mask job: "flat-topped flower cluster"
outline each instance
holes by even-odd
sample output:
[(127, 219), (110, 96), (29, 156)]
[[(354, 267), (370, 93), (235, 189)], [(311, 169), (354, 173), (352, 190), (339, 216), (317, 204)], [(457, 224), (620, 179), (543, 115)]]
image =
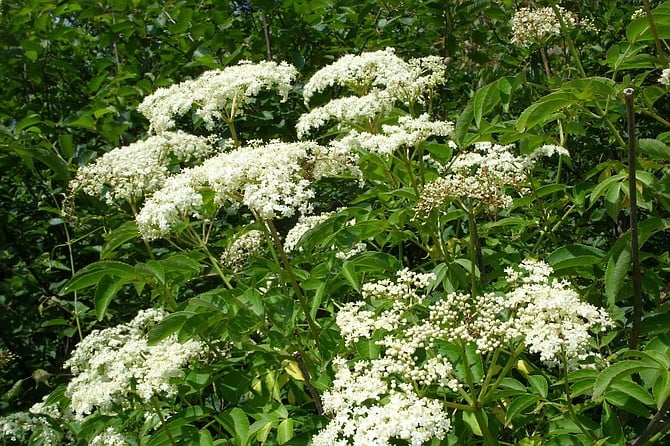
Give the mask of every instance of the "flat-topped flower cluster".
[(202, 119), (209, 130), (213, 130), (217, 123), (234, 119), (240, 110), (254, 101), (261, 90), (275, 90), (285, 101), (298, 71), (291, 65), (283, 62), (278, 64), (270, 61), (255, 63), (248, 61), (241, 61), (238, 65), (230, 66), (222, 70), (207, 71), (195, 80), (189, 80), (164, 88), (160, 88), (143, 100), (137, 109), (149, 120), (152, 132), (161, 133), (177, 126), (176, 118), (183, 116), (194, 108), (196, 116)]
[[(473, 345), (479, 355), (502, 349), (515, 352), (519, 345), (545, 363), (568, 366), (563, 361), (568, 360), (571, 366), (591, 356), (598, 356), (592, 345), (592, 336), (614, 325), (605, 311), (582, 301), (567, 281), (551, 279), (552, 269), (544, 262), (529, 260), (507, 270), (508, 293), (488, 293), (476, 296), (456, 292), (430, 297), (423, 292), (435, 279), (435, 275), (414, 273), (406, 269), (398, 272), (396, 281), (384, 280), (363, 285), (363, 300), (345, 304), (335, 319), (347, 346), (354, 350), (359, 342), (374, 343), (380, 352), (368, 359), (338, 357), (334, 360), (335, 378), (332, 388), (323, 395), (324, 408), (332, 417), (331, 423), (313, 439), (316, 444), (367, 444), (390, 444), (390, 438), (407, 440), (412, 444), (420, 444), (432, 438), (442, 439), (450, 425), (447, 413), (441, 403), (445, 388), (453, 392), (452, 397), (458, 399), (462, 387), (468, 385), (443, 352), (446, 343), (466, 348)], [(442, 389), (439, 397), (432, 398), (418, 395), (431, 395), (430, 387)], [(405, 406), (398, 401), (412, 401), (412, 406)], [(397, 416), (400, 412), (405, 419), (401, 422)]]
[(220, 154), (205, 161), (202, 165), (185, 170), (179, 174), (168, 178), (162, 188), (155, 192), (138, 214), (137, 221), (140, 232), (147, 239), (162, 237), (169, 233), (175, 225), (191, 217), (199, 218), (204, 201), (202, 192), (206, 190), (212, 194), (212, 201), (218, 205), (246, 206), (261, 218), (267, 219), (289, 217), (297, 213), (310, 213), (314, 192), (311, 188), (313, 182), (327, 176), (336, 176), (344, 173), (359, 175), (354, 160), (349, 156), (339, 154), (314, 142), (283, 143), (277, 140), (264, 144), (245, 146), (230, 152)]
[(325, 104), (315, 108), (300, 117), (296, 126), (298, 136), (302, 137), (332, 121), (336, 122), (340, 127), (348, 129), (364, 129), (373, 132), (380, 118), (389, 112), (397, 102), (409, 106), (425, 102), (424, 95), (430, 93), (436, 86), (446, 81), (446, 67), (443, 59), (433, 56), (405, 61), (396, 55), (392, 47), (383, 50), (355, 55), (348, 55), (323, 68), (313, 75), (303, 89), (304, 104), (309, 104), (314, 95), (334, 86), (345, 87), (351, 95), (332, 99)]
[(447, 203), (456, 200), (466, 203), (471, 200), (475, 206), (482, 206), (486, 209), (509, 208), (513, 202), (513, 196), (509, 194), (510, 189), (521, 196), (528, 191), (524, 187), (527, 181), (529, 171), (541, 157), (557, 154), (564, 156), (570, 156), (565, 148), (554, 145), (543, 145), (527, 156), (515, 155), (512, 151), (515, 145), (501, 145), (488, 142), (480, 142), (475, 144), (474, 150), (457, 155), (444, 170), (444, 174), (426, 185), (416, 207), (417, 212), (427, 214), (442, 207)]
[[(512, 19), (513, 35), (511, 41), (515, 44), (523, 46), (530, 46), (533, 44), (539, 44), (543, 45), (548, 39), (561, 35), (561, 25), (554, 11), (551, 7), (534, 8), (528, 7), (524, 7), (517, 10)], [(564, 22), (568, 28), (573, 28), (582, 25), (590, 28), (589, 22), (581, 21), (577, 15), (559, 6), (557, 7)]]
[(160, 187), (171, 174), (171, 165), (189, 161), (200, 162), (214, 152), (213, 141), (209, 138), (196, 136), (180, 131), (175, 132), (164, 132), (126, 146), (114, 149), (100, 157), (93, 163), (80, 168), (70, 184), (71, 189), (76, 190), (80, 189), (86, 194), (103, 198), (109, 205), (123, 201), (134, 204)]
[(157, 309), (142, 310), (131, 322), (102, 330), (95, 330), (82, 340), (64, 366), (71, 369), (74, 376), (69, 383), (65, 393), (70, 399), (70, 408), (77, 418), (82, 418), (96, 410), (103, 413), (127, 406), (131, 398), (137, 398), (146, 403), (155, 395), (172, 396), (177, 390), (173, 380), (184, 375), (183, 368), (193, 360), (200, 358), (208, 352), (203, 342), (193, 339), (180, 344), (174, 334), (153, 345), (149, 345), (147, 338), (149, 329), (164, 318), (167, 312)]

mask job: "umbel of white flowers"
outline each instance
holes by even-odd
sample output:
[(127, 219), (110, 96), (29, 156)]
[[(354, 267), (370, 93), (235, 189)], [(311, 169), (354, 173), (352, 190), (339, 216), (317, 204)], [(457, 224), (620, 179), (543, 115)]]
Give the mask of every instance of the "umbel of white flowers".
[(184, 170), (180, 174), (170, 177), (160, 189), (147, 201), (137, 217), (138, 228), (143, 237), (150, 239), (165, 236), (179, 223), (189, 218), (200, 218), (200, 212), (204, 203), (202, 191), (212, 192), (214, 202), (219, 205), (246, 206), (261, 218), (267, 219), (289, 217), (297, 212), (308, 213), (311, 209), (311, 200), (314, 195), (311, 184), (326, 176), (334, 176), (344, 173), (359, 174), (352, 157), (312, 142), (284, 143), (276, 140), (269, 143), (242, 147), (230, 152), (220, 154), (205, 161), (202, 165)]
[(380, 354), (372, 359), (336, 357), (333, 362), (336, 375), (332, 387), (322, 395), (324, 408), (332, 418), (328, 425), (312, 439), (315, 446), (361, 444), (389, 445), (393, 439), (401, 439), (417, 446), (433, 438), (442, 439), (450, 427), (449, 417), (442, 403), (444, 394), (431, 398), (430, 387), (436, 386), (456, 392), (463, 386), (450, 361), (439, 352), (440, 346), (449, 343), (473, 345), (481, 355), (502, 347), (515, 351), (520, 344), (549, 364), (560, 364), (565, 356), (572, 367), (591, 356), (599, 357), (590, 347), (593, 335), (614, 325), (605, 311), (582, 301), (568, 282), (551, 279), (552, 270), (545, 262), (525, 260), (519, 267), (507, 269), (508, 293), (492, 293), (476, 296), (459, 293), (450, 293), (428, 304), (424, 291), (435, 278), (433, 274), (417, 274), (406, 269), (398, 272), (396, 281), (384, 280), (364, 285), (363, 296), (366, 300), (348, 303), (338, 312), (336, 320), (346, 345), (353, 350), (360, 341), (373, 342), (380, 348)]
[(68, 385), (65, 393), (70, 399), (70, 408), (76, 417), (81, 418), (97, 410), (102, 413), (113, 412), (128, 405), (131, 398), (137, 398), (146, 403), (155, 395), (170, 396), (176, 393), (176, 387), (172, 380), (184, 375), (183, 367), (193, 360), (207, 354), (207, 349), (203, 343), (197, 340), (190, 340), (180, 344), (174, 334), (154, 345), (149, 345), (147, 339), (148, 330), (165, 317), (167, 313), (159, 309), (147, 309), (139, 312), (135, 318), (128, 323), (98, 331), (94, 330), (78, 344), (70, 359), (65, 362), (64, 366), (71, 369), (74, 376)]

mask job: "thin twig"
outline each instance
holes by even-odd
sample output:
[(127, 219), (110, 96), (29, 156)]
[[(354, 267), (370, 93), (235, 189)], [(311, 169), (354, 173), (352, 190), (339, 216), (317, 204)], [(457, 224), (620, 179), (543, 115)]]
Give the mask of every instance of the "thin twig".
[(318, 414), (323, 416), (323, 407), (320, 396), (317, 391), (311, 383), (309, 371), (300, 353), (295, 351), (292, 355), (296, 361), (303, 376), (305, 384), (309, 393), (314, 403)]

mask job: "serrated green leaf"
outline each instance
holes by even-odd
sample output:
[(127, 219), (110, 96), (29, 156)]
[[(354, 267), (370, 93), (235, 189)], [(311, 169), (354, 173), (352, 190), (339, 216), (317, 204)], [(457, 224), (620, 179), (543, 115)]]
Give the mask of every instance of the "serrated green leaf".
[(341, 274), (354, 289), (359, 292), (361, 291), (361, 286), (356, 270), (355, 265), (350, 261), (345, 261), (342, 266), (341, 270)]
[(530, 106), (522, 112), (517, 121), (516, 126), (517, 131), (524, 132), (555, 117), (556, 112), (577, 102), (577, 100), (572, 93), (564, 92), (556, 92), (542, 98)]
[(548, 383), (546, 379), (541, 375), (529, 375), (528, 380), (531, 388), (534, 393), (538, 395), (542, 398), (546, 398), (548, 395)]
[(94, 301), (97, 320), (102, 320), (111, 301), (126, 282), (123, 278), (104, 275), (100, 280), (97, 285)]
[(192, 313), (182, 312), (176, 312), (166, 316), (149, 331), (147, 341), (149, 345), (154, 345), (180, 330), (183, 325), (190, 316), (192, 316)]
[(546, 259), (547, 263), (556, 271), (568, 268), (589, 266), (600, 263), (605, 256), (605, 252), (599, 249), (587, 245), (577, 244), (572, 244), (561, 247), (552, 252)]
[(106, 241), (101, 250), (100, 255), (101, 259), (109, 259), (113, 254), (114, 250), (128, 241), (136, 239), (139, 235), (136, 223), (133, 221), (129, 221), (115, 229), (106, 237)]
[(640, 153), (642, 153), (652, 157), (666, 160), (670, 160), (670, 146), (662, 142), (657, 139), (646, 138), (642, 138), (638, 140)]
[(288, 442), (292, 439), (294, 435), (293, 424), (293, 420), (290, 418), (284, 420), (278, 425), (277, 430), (277, 440), (280, 445), (282, 445)]
[(245, 412), (240, 408), (236, 407), (226, 411), (223, 415), (219, 415), (215, 417), (234, 439), (236, 446), (245, 446), (249, 444), (250, 440), (250, 427), (249, 420)]
[(500, 101), (500, 92), (498, 86), (498, 81), (495, 81), (480, 88), (475, 94), (473, 101), (473, 114), (476, 126), (479, 128), (481, 123), (482, 116), (492, 110)]
[(539, 396), (535, 395), (525, 395), (516, 398), (510, 403), (507, 409), (505, 420), (506, 425), (510, 424), (514, 419), (517, 416), (523, 411), (532, 406), (540, 400)]
[(592, 399), (599, 399), (612, 384), (616, 380), (621, 377), (630, 377), (632, 374), (647, 370), (660, 368), (658, 364), (649, 360), (626, 360), (615, 363), (601, 372), (594, 383)]

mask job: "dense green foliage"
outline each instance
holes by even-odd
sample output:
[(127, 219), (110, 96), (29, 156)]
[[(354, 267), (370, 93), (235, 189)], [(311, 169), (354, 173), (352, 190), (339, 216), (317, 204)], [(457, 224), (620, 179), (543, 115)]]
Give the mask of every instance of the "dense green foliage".
[[(428, 444), (617, 445), (665, 444), (670, 426), (670, 341), (667, 296), (670, 270), (670, 124), (669, 85), (660, 81), (670, 47), (670, 2), (652, 2), (653, 15), (630, 16), (648, 2), (587, 1), (559, 3), (590, 25), (571, 27), (564, 23), (557, 36), (525, 46), (512, 43), (512, 16), (524, 6), (556, 7), (555, 3), (504, 0), (414, 1), (189, 1), (114, 0), (108, 1), (0, 1), (0, 197), (0, 415), (23, 412), (49, 394), (49, 402), (65, 409), (71, 401), (63, 392), (73, 376), (63, 365), (87, 334), (128, 322), (143, 308), (164, 308), (170, 314), (147, 332), (150, 345), (171, 338), (204, 343), (210, 356), (193, 361), (185, 375), (174, 379), (177, 394), (143, 400), (132, 382), (126, 404), (112, 412), (96, 411), (82, 420), (47, 420), (58, 442), (85, 445), (111, 426), (132, 445), (183, 444), (307, 444), (331, 419), (320, 409), (320, 398), (334, 386), (338, 358), (364, 363), (383, 357), (381, 329), (357, 343), (344, 339), (335, 319), (341, 308), (364, 297), (365, 284), (394, 278), (401, 269), (436, 274), (421, 301), (404, 314), (410, 326), (430, 314), (430, 306), (458, 291), (475, 296), (508, 292), (504, 271), (530, 258), (547, 261), (558, 278), (569, 280), (585, 302), (608, 310), (615, 325), (588, 341), (605, 361), (592, 360), (591, 368), (570, 368), (565, 356), (549, 367), (521, 344), (510, 343), (482, 354), (466, 342), (446, 341), (435, 350), (451, 360), (462, 391), (435, 386), (420, 387), (421, 396), (444, 401), (452, 420), (447, 435)], [(254, 140), (299, 141), (296, 122), (313, 108), (356, 91), (342, 86), (318, 91), (307, 106), (301, 95), (312, 75), (347, 54), (360, 55), (389, 47), (403, 60), (438, 55), (445, 64), (446, 79), (411, 105), (396, 103), (365, 130), (374, 132), (425, 112), (433, 119), (454, 122), (450, 137), (434, 136), (389, 156), (359, 149), (357, 162), (365, 185), (361, 188), (350, 173), (321, 178), (315, 188), (314, 211), (333, 213), (302, 238), (299, 250), (287, 254), (281, 245), (299, 217), (263, 218), (253, 209), (216, 201), (214, 192), (203, 186), (202, 221), (192, 217), (163, 239), (143, 240), (134, 221), (145, 198), (108, 203), (70, 188), (77, 171), (113, 149), (146, 139), (154, 130), (137, 108), (144, 98), (162, 88), (249, 60), (287, 61), (299, 72), (286, 102), (265, 91), (230, 124), (210, 130), (196, 114), (185, 114), (176, 124), (195, 135), (231, 138), (243, 146)], [(511, 205), (495, 210), (456, 198), (424, 214), (417, 212), (427, 187), (448, 169), (454, 158), (482, 140), (511, 145), (522, 157), (545, 145), (565, 146), (571, 155), (539, 160)], [(238, 269), (219, 260), (237, 237), (251, 231), (262, 231), (266, 244)], [(347, 126), (323, 125), (309, 134), (323, 145), (346, 136)], [(2, 444), (49, 444), (38, 428), (23, 440), (0, 434)], [(368, 298), (365, 308), (379, 315), (393, 306), (391, 297)], [(171, 159), (169, 172), (175, 175), (189, 164)], [(425, 361), (434, 353), (426, 347), (416, 361)], [(629, 137), (639, 153), (631, 164)], [(361, 243), (365, 251), (341, 255)], [(299, 173), (311, 180), (310, 163)], [(631, 196), (631, 165), (636, 178)]]

